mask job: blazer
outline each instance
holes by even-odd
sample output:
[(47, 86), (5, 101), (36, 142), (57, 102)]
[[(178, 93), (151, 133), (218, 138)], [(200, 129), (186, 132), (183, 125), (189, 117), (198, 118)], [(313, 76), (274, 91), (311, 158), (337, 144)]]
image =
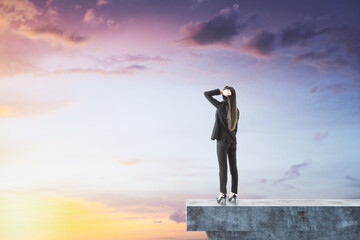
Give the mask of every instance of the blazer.
[[(215, 120), (215, 121), (212, 133), (210, 139), (213, 140), (217, 139), (218, 140), (223, 140), (227, 142), (237, 143), (236, 136), (238, 125), (238, 120), (234, 130), (230, 131), (227, 126), (227, 120), (226, 103), (225, 101), (221, 101), (221, 102), (214, 98), (212, 96), (221, 94), (220, 89), (213, 89), (215, 90), (205, 91), (204, 94), (208, 101), (216, 107)], [(240, 113), (238, 108), (237, 107), (238, 114), (238, 118), (239, 120)]]

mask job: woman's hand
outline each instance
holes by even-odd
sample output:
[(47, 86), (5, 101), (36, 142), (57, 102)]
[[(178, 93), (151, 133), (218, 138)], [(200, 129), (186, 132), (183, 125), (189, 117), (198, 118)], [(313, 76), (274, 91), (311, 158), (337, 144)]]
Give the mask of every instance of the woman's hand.
[(232, 95), (231, 94), (231, 91), (228, 89), (224, 89), (226, 90), (221, 91), (223, 90), (219, 91), (222, 92), (220, 93), (227, 97), (228, 96)]

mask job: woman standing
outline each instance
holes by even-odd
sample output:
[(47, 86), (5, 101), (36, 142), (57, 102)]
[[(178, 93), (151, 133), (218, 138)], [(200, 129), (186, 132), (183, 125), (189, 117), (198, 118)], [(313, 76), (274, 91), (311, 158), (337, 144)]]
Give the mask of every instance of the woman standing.
[[(204, 92), (205, 97), (216, 107), (215, 122), (210, 140), (217, 140), (217, 153), (219, 168), (220, 190), (220, 194), (216, 199), (219, 204), (227, 203), (226, 202), (227, 167), (227, 156), (229, 159), (229, 164), (231, 176), (231, 194), (227, 201), (234, 203), (236, 202), (236, 198), (238, 183), (238, 176), (236, 156), (237, 143), (236, 138), (237, 128), (239, 116), (239, 110), (236, 103), (236, 93), (234, 88), (226, 85), (223, 90), (217, 89)], [(221, 102), (217, 100), (212, 96), (222, 94), (223, 101)]]

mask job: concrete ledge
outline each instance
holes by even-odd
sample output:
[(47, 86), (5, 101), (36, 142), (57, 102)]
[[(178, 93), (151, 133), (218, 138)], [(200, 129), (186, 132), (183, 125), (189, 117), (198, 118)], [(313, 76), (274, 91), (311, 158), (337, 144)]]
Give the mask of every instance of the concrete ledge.
[(360, 239), (360, 199), (238, 199), (235, 205), (228, 203), (224, 206), (218, 205), (214, 199), (190, 199), (186, 201), (186, 213), (187, 231), (205, 231), (209, 239), (319, 239), (334, 239), (338, 240), (345, 239)]

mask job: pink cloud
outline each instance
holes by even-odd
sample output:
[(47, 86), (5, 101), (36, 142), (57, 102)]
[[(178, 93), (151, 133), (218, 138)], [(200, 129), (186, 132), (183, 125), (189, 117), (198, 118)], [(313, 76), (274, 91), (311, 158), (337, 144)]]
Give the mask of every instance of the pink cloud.
[(327, 138), (328, 137), (328, 133), (326, 133), (328, 132), (324, 133), (319, 132), (315, 134), (313, 138), (315, 141), (321, 141)]
[(110, 1), (106, 0), (98, 0), (97, 2), (97, 6), (101, 6), (106, 5), (110, 3)]
[(104, 19), (101, 17), (97, 17), (95, 11), (95, 9), (91, 8), (92, 9), (87, 9), (83, 17), (83, 21), (86, 23), (90, 23), (94, 25), (97, 25), (104, 22)]

